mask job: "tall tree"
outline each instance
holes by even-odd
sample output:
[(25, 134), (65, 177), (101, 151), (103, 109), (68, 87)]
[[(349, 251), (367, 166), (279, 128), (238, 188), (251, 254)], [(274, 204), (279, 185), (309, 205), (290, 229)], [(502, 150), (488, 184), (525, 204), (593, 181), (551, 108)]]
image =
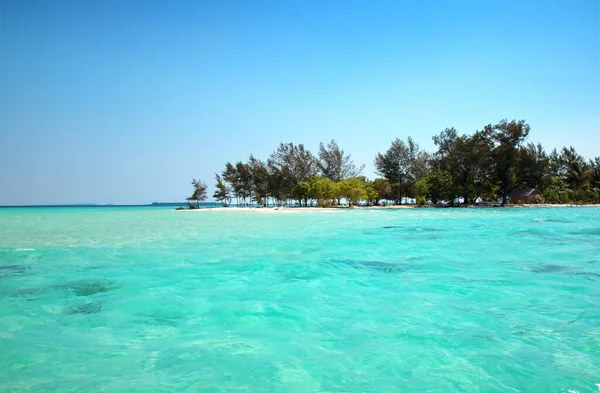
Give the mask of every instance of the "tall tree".
[(278, 205), (287, 204), (287, 201), (293, 192), (297, 183), (294, 181), (289, 165), (277, 165), (269, 160), (268, 164), (270, 173), (268, 185), (269, 192), (269, 196), (275, 200)]
[(367, 192), (365, 188), (365, 184), (363, 180), (359, 178), (353, 178), (351, 179), (345, 179), (339, 182), (339, 189), (341, 197), (345, 198), (348, 203), (349, 207), (359, 204), (361, 200), (367, 200)]
[(344, 150), (340, 149), (337, 143), (333, 139), (325, 146), (321, 141), (318, 154), (319, 158), (317, 162), (319, 169), (323, 175), (336, 183), (345, 179), (354, 178), (360, 175), (364, 169), (364, 165), (356, 167), (352, 159), (350, 154), (345, 155)]
[(450, 193), (454, 194), (447, 200), (452, 204), (457, 197), (462, 196), (463, 202), (467, 204), (481, 195), (485, 180), (485, 170), (489, 165), (488, 160), (493, 144), (488, 132), (479, 131), (470, 136), (463, 135), (459, 136), (454, 128), (447, 128), (438, 136), (432, 137), (438, 149), (434, 156), (434, 167), (439, 171), (446, 171), (452, 176), (452, 185), (449, 189), (446, 184), (444, 194)]
[(391, 145), (385, 153), (378, 153), (375, 159), (375, 163), (376, 172), (384, 177), (389, 181), (391, 188), (391, 195), (397, 204), (401, 204), (402, 197), (407, 195), (409, 191), (410, 185), (414, 179), (413, 164), (419, 150), (418, 146), (413, 140), (409, 136), (406, 143), (398, 138), (392, 141)]
[(253, 194), (252, 192), (253, 188), (252, 177), (252, 173), (250, 165), (242, 162), (238, 161), (235, 166), (236, 170), (237, 178), (236, 184), (238, 193), (239, 194), (244, 205), (248, 205), (248, 203), (252, 202)]
[(595, 157), (594, 159), (590, 159), (589, 163), (590, 171), (590, 179), (591, 195), (593, 202), (598, 203), (600, 202), (600, 157)]
[(438, 135), (432, 137), (434, 143), (437, 147), (437, 151), (433, 154), (433, 158), (432, 162), (435, 167), (435, 170), (442, 170), (447, 169), (448, 163), (448, 158), (454, 151), (457, 142), (458, 136), (457, 130), (453, 127), (447, 128)]
[(589, 186), (590, 172), (587, 164), (583, 157), (576, 152), (575, 148), (571, 146), (570, 148), (563, 147), (561, 160), (562, 160), (564, 171), (563, 176), (568, 187), (573, 191), (585, 189)]
[(391, 191), (391, 187), (389, 181), (385, 179), (381, 178), (375, 178), (371, 183), (375, 193), (373, 196), (373, 203), (377, 206), (381, 200), (384, 200), (390, 198)]
[(236, 199), (236, 205), (240, 205), (242, 187), (239, 183), (239, 178), (238, 173), (236, 167), (230, 162), (226, 162), (225, 169), (222, 173), (222, 177), (224, 181), (228, 183), (231, 191)]
[(519, 153), (519, 164), (517, 172), (517, 186), (524, 188), (536, 188), (540, 189), (544, 188), (548, 180), (549, 169), (550, 161), (541, 144), (528, 143), (527, 145), (521, 147)]
[(442, 201), (446, 201), (452, 204), (455, 197), (453, 186), (453, 180), (451, 174), (447, 171), (441, 169), (430, 174), (425, 180), (427, 184), (428, 197), (434, 205)]
[(270, 174), (267, 166), (265, 163), (251, 155), (248, 163), (251, 173), (251, 180), (254, 197), (257, 203), (266, 207), (268, 200)]
[(299, 144), (293, 151), (294, 164), (292, 170), (293, 175), (296, 182), (304, 181), (318, 174), (318, 167), (317, 160), (313, 154), (308, 150), (306, 150), (303, 144)]
[(413, 180), (416, 181), (420, 180), (428, 176), (433, 170), (433, 157), (428, 151), (421, 150), (416, 153), (413, 159), (411, 170), (413, 176)]
[(194, 188), (193, 194), (187, 198), (190, 207), (194, 206), (190, 203), (193, 201), (197, 202), (195, 208), (199, 208), (199, 203), (206, 200), (207, 196), (206, 189), (207, 191), (207, 185), (203, 182), (201, 180), (193, 179), (191, 183)]
[(317, 201), (318, 206), (323, 207), (328, 207), (335, 203), (335, 200), (339, 199), (341, 195), (339, 184), (334, 182), (327, 178), (323, 177), (317, 180), (315, 184), (315, 194)]
[(216, 186), (215, 184), (216, 189), (213, 194), (213, 198), (218, 201), (221, 202), (222, 206), (228, 206), (231, 202), (232, 197), (231, 196), (231, 191), (229, 186), (224, 182), (222, 176), (216, 173), (215, 174)]
[(296, 145), (292, 143), (281, 143), (277, 149), (271, 154), (268, 160), (268, 166), (272, 176), (272, 180), (269, 188), (274, 198), (284, 202), (292, 196), (297, 184), (310, 178), (317, 175), (317, 166), (315, 157), (309, 151), (305, 149), (303, 144)]
[(590, 159), (589, 165), (591, 170), (590, 177), (590, 184), (592, 188), (600, 190), (600, 157), (595, 157), (594, 159)]
[(496, 143), (491, 155), (492, 160), (492, 177), (502, 189), (502, 205), (504, 206), (508, 200), (508, 191), (516, 183), (516, 171), (519, 161), (519, 150), (522, 144), (527, 137), (530, 131), (530, 126), (523, 120), (513, 120), (509, 122), (505, 119), (492, 127), (489, 126), (485, 128), (490, 131), (491, 138)]

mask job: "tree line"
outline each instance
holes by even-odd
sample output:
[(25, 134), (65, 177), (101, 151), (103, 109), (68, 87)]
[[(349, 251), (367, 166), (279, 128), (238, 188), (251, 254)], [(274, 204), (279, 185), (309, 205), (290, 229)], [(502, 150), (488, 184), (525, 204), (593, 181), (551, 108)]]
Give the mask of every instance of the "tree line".
[[(396, 138), (386, 151), (377, 153), (374, 160), (375, 170), (380, 177), (370, 181), (361, 175), (365, 165), (356, 166), (350, 155), (345, 153), (333, 139), (326, 145), (321, 142), (316, 157), (301, 144), (281, 143), (264, 162), (251, 155), (247, 161), (227, 162), (223, 171), (215, 174), (216, 189), (212, 197), (226, 207), (234, 201), (239, 206), (248, 206), (253, 204), (282, 206), (292, 203), (302, 206), (335, 206), (345, 200), (349, 206), (362, 205), (400, 204), (415, 201), (420, 205), (446, 203), (450, 205), (469, 204), (478, 201), (501, 201), (502, 206), (507, 204), (510, 191), (516, 188), (536, 188), (542, 191), (545, 203), (587, 202), (600, 204), (600, 156), (587, 161), (570, 146), (547, 153), (541, 145), (526, 141), (531, 127), (523, 120), (503, 120), (494, 125), (490, 124), (469, 135), (460, 135), (455, 128), (448, 128), (432, 138), (437, 150), (431, 153), (423, 150), (409, 136), (406, 141)], [(187, 199), (192, 203), (206, 200), (207, 183), (193, 179), (194, 194)]]

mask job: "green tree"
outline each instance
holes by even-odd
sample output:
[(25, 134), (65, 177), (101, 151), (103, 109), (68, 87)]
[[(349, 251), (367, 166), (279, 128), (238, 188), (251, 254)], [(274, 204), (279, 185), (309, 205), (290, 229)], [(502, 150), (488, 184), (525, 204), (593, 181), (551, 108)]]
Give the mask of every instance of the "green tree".
[(373, 182), (365, 182), (364, 185), (365, 192), (366, 194), (366, 198), (365, 198), (367, 205), (371, 206), (373, 205), (377, 205), (381, 199), (381, 197), (375, 188)]
[(414, 181), (418, 181), (425, 178), (433, 171), (433, 156), (426, 151), (418, 151), (413, 159), (411, 171)]
[(549, 167), (548, 180), (543, 190), (545, 200), (552, 203), (565, 203), (573, 201), (594, 201), (598, 199), (598, 194), (593, 187), (594, 169), (592, 160), (589, 164), (573, 147), (564, 147), (560, 152), (554, 149), (549, 156)]
[(247, 206), (248, 204), (252, 202), (253, 196), (253, 181), (252, 170), (249, 164), (238, 161), (235, 167), (237, 176), (236, 183), (238, 195), (240, 195), (242, 203)]
[(309, 186), (308, 189), (309, 189), (308, 198), (307, 202), (311, 204), (309, 205), (312, 206), (317, 199), (317, 187), (318, 179), (320, 179), (316, 176), (311, 176), (307, 181)]
[(229, 188), (235, 199), (236, 197), (236, 204), (240, 205), (241, 192), (241, 188), (239, 184), (238, 175), (236, 167), (230, 162), (226, 162), (225, 169), (222, 173), (222, 178), (225, 182), (229, 184)]
[(451, 174), (447, 171), (441, 169), (430, 174), (425, 180), (427, 184), (427, 192), (429, 198), (433, 204), (437, 204), (442, 201), (446, 201), (452, 204), (455, 198), (453, 187), (453, 180)]
[(572, 146), (568, 148), (564, 147), (562, 151), (562, 159), (564, 171), (563, 177), (569, 189), (576, 191), (585, 190), (589, 185), (589, 181), (591, 177), (591, 174), (586, 162), (582, 156), (578, 154)]
[(542, 189), (544, 188), (549, 176), (549, 171), (550, 161), (541, 144), (528, 143), (527, 145), (520, 148), (519, 155), (519, 165), (517, 171), (517, 176), (516, 185), (520, 188), (537, 188)]
[(549, 203), (567, 203), (571, 201), (571, 195), (568, 190), (563, 179), (558, 176), (551, 176), (547, 182), (545, 189), (543, 190), (544, 196), (545, 201)]
[(379, 205), (379, 201), (390, 198), (391, 194), (391, 187), (389, 181), (385, 179), (381, 178), (377, 178), (372, 181), (372, 187), (376, 193), (376, 197), (373, 201), (375, 205)]
[(274, 166), (269, 161), (269, 169), (270, 175), (268, 184), (270, 197), (274, 199), (277, 205), (287, 204), (287, 202), (296, 187), (296, 183), (293, 178), (289, 166), (285, 165), (279, 166)]
[(339, 182), (345, 179), (358, 177), (364, 169), (364, 165), (356, 167), (350, 155), (345, 155), (344, 150), (340, 149), (337, 143), (332, 139), (326, 146), (322, 143), (320, 143), (317, 165), (323, 176), (335, 182)]
[(317, 198), (317, 202), (318, 206), (323, 207), (328, 207), (332, 205), (335, 200), (341, 197), (339, 188), (338, 184), (334, 182), (327, 178), (318, 178), (315, 184), (315, 194)]
[(590, 194), (591, 200), (595, 203), (600, 203), (600, 157), (595, 157), (594, 159), (590, 159), (589, 163), (590, 171)]
[(306, 150), (303, 144), (296, 145), (292, 143), (281, 143), (277, 149), (271, 154), (268, 160), (268, 166), (273, 178), (270, 188), (271, 192), (275, 194), (274, 197), (282, 201), (287, 201), (292, 195), (298, 183), (317, 175), (318, 169), (316, 160), (310, 151)]
[(498, 184), (502, 190), (502, 205), (504, 206), (508, 200), (508, 191), (516, 182), (516, 173), (519, 163), (519, 152), (521, 145), (528, 135), (530, 131), (530, 126), (523, 120), (513, 120), (509, 122), (505, 119), (499, 123), (492, 127), (488, 126), (492, 140), (495, 142), (495, 146), (491, 153), (492, 165), (492, 169), (490, 178)]
[(309, 178), (309, 179), (302, 181), (297, 184), (293, 193), (293, 197), (298, 200), (299, 200), (301, 205), (308, 206), (309, 199), (313, 199), (314, 193), (314, 186), (315, 186), (313, 178)]
[[(432, 137), (438, 149), (434, 156), (433, 167), (439, 170), (446, 171), (451, 174), (453, 187), (451, 189), (453, 195), (444, 200), (452, 202), (460, 195), (466, 205), (483, 193), (483, 187), (489, 165), (489, 158), (493, 145), (488, 131), (478, 131), (470, 136), (463, 135), (459, 136), (454, 128), (447, 128), (437, 136)], [(451, 191), (448, 188), (445, 192)]]
[(254, 200), (258, 203), (266, 207), (268, 202), (269, 188), (270, 174), (267, 166), (265, 163), (251, 155), (247, 164), (250, 170), (251, 176), (251, 185), (252, 187)]
[(222, 203), (220, 204), (225, 207), (230, 205), (232, 197), (231, 198), (231, 193), (230, 189), (219, 174), (215, 173), (216, 189), (213, 195), (214, 199)]
[(600, 190), (600, 157), (595, 157), (594, 159), (590, 159), (589, 163), (590, 169), (590, 184), (592, 188)]
[(409, 136), (406, 143), (398, 138), (392, 141), (391, 145), (385, 153), (378, 153), (374, 161), (376, 172), (386, 178), (389, 182), (391, 186), (391, 196), (397, 204), (401, 204), (402, 198), (408, 194), (410, 185), (414, 179), (413, 165), (419, 150), (418, 146)]
[(203, 182), (199, 180), (193, 179), (191, 183), (194, 188), (194, 192), (190, 197), (186, 198), (190, 207), (195, 207), (192, 205), (192, 201), (196, 202), (195, 208), (199, 208), (199, 203), (206, 200), (207, 196), (206, 189), (207, 191), (207, 185)]
[(426, 177), (413, 183), (413, 193), (418, 204), (422, 206), (427, 203), (427, 196), (429, 192), (429, 185)]
[(367, 200), (367, 193), (365, 188), (364, 183), (361, 179), (357, 178), (353, 178), (351, 179), (345, 179), (339, 182), (339, 186), (340, 194), (348, 203), (349, 207), (359, 204), (363, 200)]

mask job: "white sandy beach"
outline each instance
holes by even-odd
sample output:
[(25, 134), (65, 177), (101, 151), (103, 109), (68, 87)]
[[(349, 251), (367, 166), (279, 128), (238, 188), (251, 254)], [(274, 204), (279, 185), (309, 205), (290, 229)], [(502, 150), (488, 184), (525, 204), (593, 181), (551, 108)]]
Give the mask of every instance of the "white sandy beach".
[[(178, 211), (195, 212), (206, 212), (210, 211), (227, 212), (251, 212), (271, 214), (280, 213), (295, 213), (308, 212), (333, 213), (350, 210), (377, 209), (442, 209), (446, 208), (455, 209), (457, 208), (462, 209), (466, 208), (473, 209), (487, 209), (491, 206), (466, 206), (458, 207), (436, 206), (400, 205), (393, 205), (391, 206), (373, 206), (345, 207), (330, 207), (326, 208), (320, 207), (217, 207), (211, 208), (189, 209), (178, 210)], [(600, 204), (572, 205), (574, 204), (526, 204), (520, 205), (512, 204), (505, 207), (512, 208), (539, 208), (543, 207), (566, 208), (593, 207), (600, 207)]]

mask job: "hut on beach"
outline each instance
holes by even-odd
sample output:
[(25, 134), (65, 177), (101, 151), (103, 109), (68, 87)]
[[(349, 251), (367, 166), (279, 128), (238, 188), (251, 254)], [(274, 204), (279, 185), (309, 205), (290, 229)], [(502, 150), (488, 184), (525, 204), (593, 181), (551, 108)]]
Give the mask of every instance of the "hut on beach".
[(535, 188), (519, 188), (513, 190), (509, 195), (510, 203), (519, 203), (532, 204), (538, 202), (537, 197), (538, 195), (542, 195), (541, 191)]

